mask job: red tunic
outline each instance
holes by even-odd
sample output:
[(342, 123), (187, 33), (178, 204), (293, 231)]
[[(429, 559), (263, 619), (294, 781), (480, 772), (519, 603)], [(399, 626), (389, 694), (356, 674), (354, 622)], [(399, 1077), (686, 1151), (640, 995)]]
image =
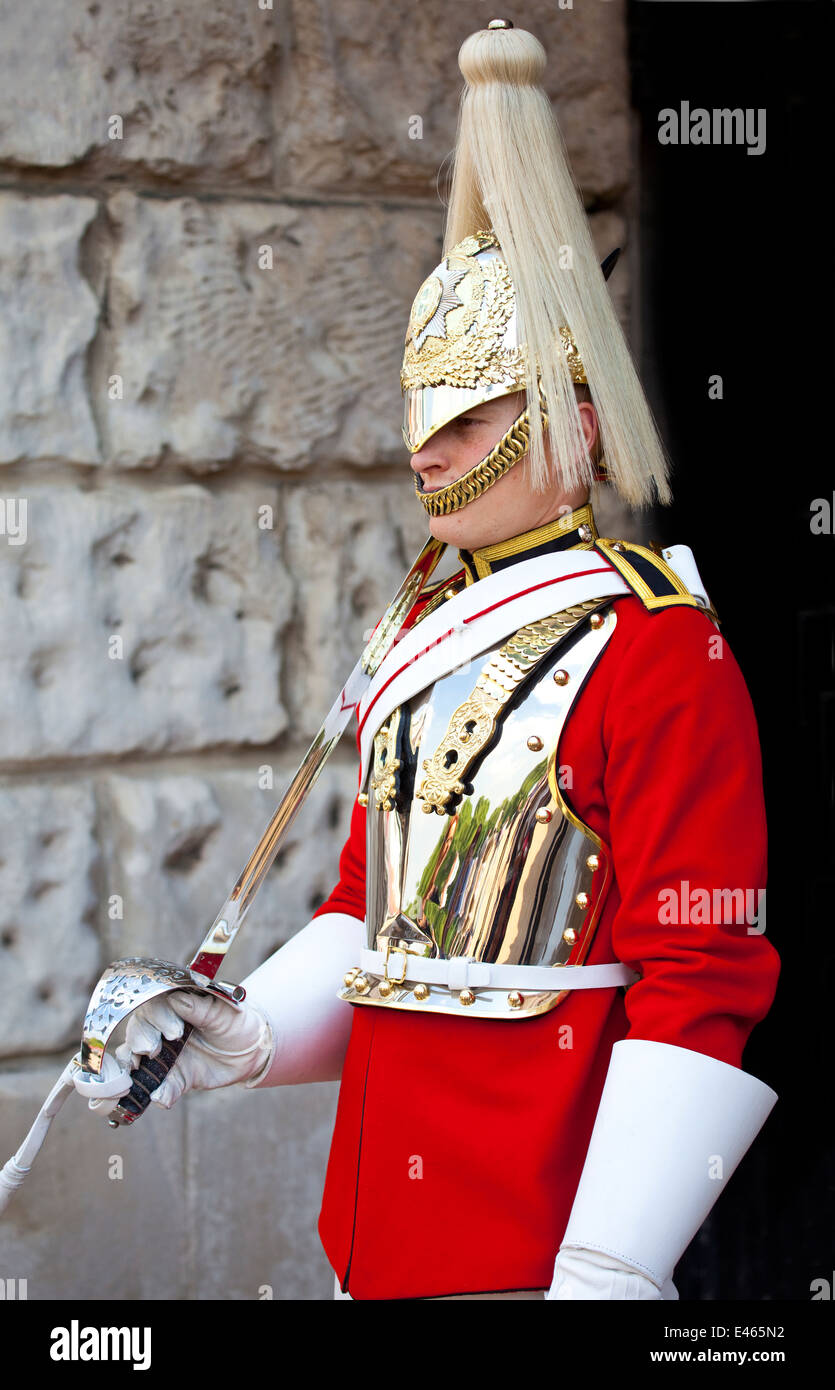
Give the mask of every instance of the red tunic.
[[(650, 613), (635, 596), (616, 600), (617, 626), (567, 720), (558, 750), (558, 765), (573, 768), (573, 789), (563, 793), (577, 814), (613, 850), (614, 878), (586, 964), (623, 961), (643, 975), (628, 991), (599, 989), (574, 992), (548, 1014), (530, 1018), (485, 1020), (356, 1005), (342, 1076), (318, 1231), (343, 1288), (356, 1299), (414, 1298), (479, 1292), (547, 1288), (576, 1191), (614, 1043), (627, 1037), (675, 1044), (739, 1067), (748, 1035), (772, 1004), (780, 963), (771, 942), (742, 923), (712, 925), (698, 906), (698, 889), (744, 889), (755, 905), (766, 878), (766, 830), (757, 726), (747, 687), (725, 640), (717, 655), (717, 630), (704, 613), (681, 605)], [(320, 910), (365, 916), (365, 812), (357, 803), (340, 864), (340, 882)], [(679, 914), (669, 911), (670, 889), (685, 906)]]

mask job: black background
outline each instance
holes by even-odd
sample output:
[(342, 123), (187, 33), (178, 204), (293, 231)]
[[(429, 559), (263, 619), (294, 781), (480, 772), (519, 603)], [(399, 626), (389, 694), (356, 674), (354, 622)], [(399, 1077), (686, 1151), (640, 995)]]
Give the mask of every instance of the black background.
[[(810, 1299), (813, 1279), (833, 1280), (832, 1115), (833, 871), (835, 748), (835, 534), (811, 534), (813, 499), (826, 497), (835, 509), (835, 468), (827, 423), (832, 401), (832, 5), (815, 3), (657, 3), (629, 0), (633, 103), (641, 118), (640, 172), (641, 372), (673, 460), (674, 504), (655, 513), (656, 540), (690, 545), (752, 696), (760, 727), (769, 825), (767, 930), (783, 961), (777, 997), (769, 1017), (754, 1029), (742, 1066), (777, 1090), (780, 1102), (678, 1269), (676, 1281), (682, 1299)], [(749, 156), (744, 146), (660, 145), (658, 112), (687, 100), (692, 107), (766, 108), (766, 150)], [(723, 400), (708, 399), (708, 379), (716, 373), (723, 378)]]

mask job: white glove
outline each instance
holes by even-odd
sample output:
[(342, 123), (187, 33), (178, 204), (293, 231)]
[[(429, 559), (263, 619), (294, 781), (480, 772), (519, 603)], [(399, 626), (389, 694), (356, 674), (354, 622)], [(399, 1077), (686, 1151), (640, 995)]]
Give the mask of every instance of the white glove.
[[(596, 1252), (608, 1266), (620, 1264), (654, 1284), (660, 1297), (678, 1297), (671, 1282), (673, 1270), (766, 1120), (778, 1097), (771, 1088), (742, 1070), (704, 1054), (669, 1044), (633, 1039), (615, 1043), (586, 1159), (555, 1267), (555, 1278), (548, 1296), (558, 1297), (563, 1267), (583, 1257), (587, 1269), (590, 1253)], [(622, 1294), (603, 1292), (585, 1296), (619, 1299)]]
[(678, 1292), (670, 1279), (661, 1291), (652, 1280), (611, 1255), (575, 1248), (567, 1248), (560, 1251), (555, 1262), (553, 1282), (545, 1298), (553, 1300), (587, 1300), (654, 1301), (678, 1299)]
[(177, 990), (155, 998), (139, 1008), (128, 1018), (125, 1040), (116, 1051), (116, 1059), (122, 1066), (134, 1070), (142, 1056), (155, 1057), (160, 1051), (162, 1037), (172, 1041), (182, 1036), (185, 1021), (192, 1025), (193, 1030), (180, 1056), (162, 1083), (151, 1094), (152, 1101), (168, 1109), (188, 1090), (212, 1089), (247, 1081), (263, 1070), (272, 1056), (274, 1037), (269, 1021), (259, 1009), (246, 1002), (239, 1005), (212, 997)]
[(243, 1006), (177, 990), (143, 1005), (129, 1018), (125, 1042), (115, 1053), (122, 1066), (135, 1067), (140, 1055), (154, 1056), (159, 1050), (161, 1032), (168, 1040), (181, 1036), (184, 1017), (200, 1034), (190, 1036), (180, 1056), (163, 1083), (152, 1094), (153, 1101), (169, 1109), (187, 1089), (208, 1089), (242, 1082), (247, 1088), (339, 1080), (353, 1018), (352, 1006), (338, 996), (346, 970), (357, 965), (366, 935), (364, 922), (344, 913), (324, 913), (312, 920), (242, 982), (248, 994)]

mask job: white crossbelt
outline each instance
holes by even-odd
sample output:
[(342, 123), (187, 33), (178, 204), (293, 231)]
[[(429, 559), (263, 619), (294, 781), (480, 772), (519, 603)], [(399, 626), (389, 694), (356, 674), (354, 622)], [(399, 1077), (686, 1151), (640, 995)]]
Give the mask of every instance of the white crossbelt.
[[(392, 948), (388, 962), (388, 978), (399, 982), (401, 977), (408, 982), (446, 985), (451, 990), (470, 988), (520, 989), (557, 991), (591, 988), (611, 988), (630, 985), (640, 978), (639, 974), (620, 962), (586, 966), (537, 967), (486, 963), (467, 957), (455, 957), (448, 959), (430, 959)], [(386, 974), (386, 957), (384, 952), (362, 949), (360, 959), (361, 970), (376, 975)]]
[[(463, 667), (525, 625), (589, 599), (627, 595), (632, 592), (620, 574), (598, 552), (564, 551), (521, 562), (487, 576), (457, 594), (429, 616), (402, 635), (380, 665), (363, 696), (359, 707), (361, 768), (360, 785), (364, 785), (376, 731), (392, 711), (454, 669)], [(689, 547), (673, 546), (663, 552), (664, 559), (696, 597), (709, 601)]]

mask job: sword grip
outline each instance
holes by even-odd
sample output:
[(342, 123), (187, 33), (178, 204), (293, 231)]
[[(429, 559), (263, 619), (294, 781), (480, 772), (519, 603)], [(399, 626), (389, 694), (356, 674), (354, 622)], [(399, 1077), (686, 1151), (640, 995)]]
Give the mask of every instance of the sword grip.
[(112, 1127), (135, 1122), (146, 1110), (150, 1102), (151, 1094), (163, 1081), (174, 1064), (193, 1030), (191, 1024), (185, 1023), (183, 1034), (180, 1038), (170, 1041), (162, 1038), (160, 1051), (155, 1058), (141, 1057), (137, 1066), (131, 1073), (133, 1083), (129, 1092), (121, 1099), (119, 1108), (123, 1113), (123, 1119), (108, 1121)]

